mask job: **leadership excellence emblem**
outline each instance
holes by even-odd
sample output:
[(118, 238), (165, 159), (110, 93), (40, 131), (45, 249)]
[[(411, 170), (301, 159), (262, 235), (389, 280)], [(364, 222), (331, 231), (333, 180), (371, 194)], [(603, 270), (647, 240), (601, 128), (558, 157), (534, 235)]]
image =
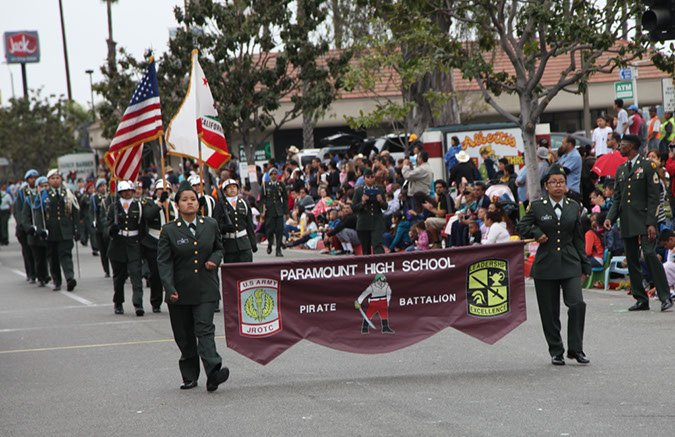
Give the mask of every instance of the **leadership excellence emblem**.
[(479, 317), (495, 317), (509, 312), (509, 287), (508, 264), (507, 260), (493, 259), (488, 259), (477, 262), (469, 266), (467, 272), (467, 294), (468, 314)]

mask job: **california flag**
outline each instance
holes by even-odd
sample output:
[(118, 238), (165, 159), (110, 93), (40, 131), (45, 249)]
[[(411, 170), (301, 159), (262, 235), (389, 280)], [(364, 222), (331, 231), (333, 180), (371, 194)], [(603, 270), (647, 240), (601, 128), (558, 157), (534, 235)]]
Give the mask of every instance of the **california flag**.
[(201, 153), (203, 162), (214, 169), (219, 169), (231, 156), (228, 151), (223, 129), (217, 117), (218, 116), (208, 82), (198, 61), (198, 50), (194, 49), (192, 53), (192, 65), (188, 91), (180, 108), (169, 124), (166, 135), (168, 146), (168, 154), (199, 159), (199, 137), (203, 145)]

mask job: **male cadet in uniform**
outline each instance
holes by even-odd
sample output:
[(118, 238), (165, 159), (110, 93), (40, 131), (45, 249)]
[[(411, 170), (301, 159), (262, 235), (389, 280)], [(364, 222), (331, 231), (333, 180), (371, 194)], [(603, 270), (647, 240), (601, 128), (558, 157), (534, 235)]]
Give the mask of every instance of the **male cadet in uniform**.
[(72, 251), (74, 244), (74, 235), (76, 227), (76, 221), (79, 216), (79, 206), (74, 194), (67, 188), (62, 186), (63, 180), (57, 168), (49, 171), (47, 176), (49, 185), (48, 196), (46, 200), (46, 215), (48, 236), (47, 243), (47, 253), (49, 261), (50, 272), (54, 282), (54, 291), (60, 291), (62, 283), (61, 269), (65, 277), (68, 291), (73, 291), (77, 283), (74, 277)]
[[(176, 205), (169, 198), (171, 191), (171, 184), (167, 181), (165, 190), (165, 181), (160, 179), (154, 184), (154, 194), (152, 199), (146, 199), (142, 202), (143, 208), (143, 220), (145, 227), (145, 231), (142, 239), (141, 246), (143, 257), (147, 261), (150, 274), (149, 283), (150, 281), (151, 295), (150, 300), (154, 313), (160, 313), (163, 296), (163, 289), (157, 264), (157, 248), (162, 226), (178, 217), (178, 211)], [(168, 206), (169, 218), (166, 217)]]
[(107, 217), (107, 208), (111, 201), (111, 197), (107, 192), (107, 183), (105, 179), (98, 179), (95, 188), (96, 192), (92, 196), (92, 201), (90, 207), (90, 215), (92, 219), (92, 223), (94, 230), (95, 239), (100, 250), (101, 262), (106, 278), (110, 278), (110, 269), (108, 255), (107, 256), (110, 239), (109, 235), (105, 232)]
[(369, 325), (368, 321), (377, 313), (379, 313), (382, 325), (382, 333), (394, 334), (394, 331), (389, 327), (388, 312), (389, 304), (392, 292), (391, 288), (387, 282), (386, 277), (382, 274), (378, 274), (372, 282), (355, 301), (355, 308), (360, 309), (366, 297), (370, 296), (368, 300), (368, 307), (365, 313), (365, 317), (362, 324), (362, 334), (369, 334)]
[(28, 207), (28, 201), (30, 197), (36, 195), (36, 180), (39, 176), (37, 170), (31, 169), (26, 172), (24, 178), (26, 185), (21, 188), (17, 194), (17, 199), (14, 205), (14, 215), (16, 222), (16, 227), (15, 234), (22, 248), (22, 254), (26, 276), (26, 280), (31, 283), (35, 283), (36, 275), (34, 259), (27, 236), (27, 227), (24, 221), (23, 209)]
[(268, 173), (270, 177), (269, 181), (264, 182), (261, 194), (261, 204), (263, 208), (260, 220), (264, 221), (268, 244), (267, 253), (271, 255), (273, 242), (272, 237), (275, 237), (276, 249), (276, 257), (282, 257), (282, 242), (284, 223), (289, 214), (287, 191), (283, 182), (278, 180), (278, 170), (275, 168), (271, 168)]
[(137, 316), (144, 316), (143, 301), (143, 292), (141, 270), (141, 255), (140, 238), (142, 211), (140, 202), (134, 199), (134, 187), (132, 182), (120, 181), (117, 185), (117, 191), (119, 198), (114, 200), (108, 207), (106, 223), (110, 237), (108, 252), (108, 257), (112, 266), (114, 294), (113, 298), (115, 314), (123, 314), (124, 290), (125, 281), (129, 276), (132, 286), (132, 300)]
[(367, 255), (371, 254), (371, 247), (374, 254), (381, 254), (385, 252), (382, 243), (382, 237), (385, 230), (384, 218), (382, 212), (387, 209), (387, 204), (384, 193), (384, 189), (380, 186), (375, 185), (375, 177), (371, 169), (367, 169), (364, 173), (364, 185), (356, 189), (352, 203), (352, 209), (357, 215), (357, 223), (356, 230), (362, 246), (363, 255)]
[(583, 336), (586, 304), (583, 300), (581, 281), (582, 274), (590, 274), (591, 270), (585, 251), (585, 245), (580, 220), (580, 205), (563, 195), (567, 191), (565, 170), (558, 164), (553, 164), (546, 175), (545, 186), (548, 194), (532, 202), (526, 214), (517, 225), (517, 232), (523, 238), (534, 238), (540, 244), (531, 271), (531, 276), (534, 280), (539, 310), (543, 328), (553, 365), (564, 365), (564, 348), (560, 330), (560, 289), (562, 288), (564, 302), (568, 309), (568, 346), (567, 357), (573, 359), (582, 364), (586, 364), (590, 362), (583, 352)]
[(213, 212), (215, 204), (215, 200), (212, 196), (208, 195), (204, 195), (202, 192), (202, 186), (201, 179), (199, 175), (191, 175), (188, 179), (193, 189), (198, 193), (199, 201), (200, 205), (199, 214), (205, 217), (213, 217)]
[(22, 217), (21, 221), (27, 235), (27, 240), (33, 258), (36, 278), (38, 282), (38, 287), (44, 287), (49, 282), (50, 278), (48, 273), (47, 250), (47, 241), (48, 233), (46, 226), (45, 201), (48, 195), (49, 184), (47, 178), (43, 176), (36, 179), (37, 191), (28, 193), (22, 211)]
[(255, 230), (252, 219), (251, 209), (246, 200), (239, 196), (239, 183), (233, 179), (227, 179), (222, 185), (222, 189), (218, 196), (218, 201), (214, 213), (223, 239), (224, 257), (224, 263), (252, 262), (253, 258), (252, 253), (257, 252)]
[(92, 256), (99, 256), (99, 248), (93, 226), (92, 205), (95, 188), (94, 183), (88, 183), (83, 194), (80, 199), (80, 206), (82, 225), (82, 236), (80, 240), (84, 244), (86, 244), (87, 240), (91, 240)]
[(624, 244), (630, 279), (632, 295), (637, 301), (628, 311), (636, 311), (649, 310), (649, 299), (643, 286), (640, 259), (640, 247), (654, 282), (658, 296), (661, 301), (661, 311), (665, 311), (673, 306), (664, 269), (655, 252), (657, 241), (657, 221), (656, 212), (659, 204), (660, 188), (659, 175), (653, 162), (641, 157), (638, 152), (641, 146), (641, 139), (636, 135), (624, 135), (620, 143), (620, 154), (629, 159), (617, 169), (613, 202), (603, 226), (609, 231), (618, 218), (622, 240)]

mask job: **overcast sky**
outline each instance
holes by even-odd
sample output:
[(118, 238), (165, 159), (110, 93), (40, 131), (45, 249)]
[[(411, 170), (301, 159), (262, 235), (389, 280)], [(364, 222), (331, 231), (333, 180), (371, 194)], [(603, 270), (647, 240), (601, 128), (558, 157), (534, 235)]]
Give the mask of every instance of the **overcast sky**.
[[(36, 30), (39, 34), (41, 56), (40, 63), (26, 64), (29, 89), (43, 88), (43, 95), (56, 94), (67, 95), (67, 87), (59, 13), (58, 0), (3, 0), (0, 15), (0, 35), (7, 31)], [(99, 69), (105, 62), (107, 55), (107, 22), (106, 3), (101, 0), (63, 0), (64, 15), (73, 99), (89, 109), (91, 100), (89, 78), (85, 70), (94, 69), (94, 83), (103, 79)], [(178, 26), (172, 13), (175, 6), (184, 4), (183, 0), (121, 0), (112, 6), (113, 24), (113, 36), (118, 48), (123, 47), (136, 57), (141, 57), (146, 48), (152, 48), (156, 56), (166, 51), (170, 28)], [(14, 89), (17, 97), (23, 96), (20, 64), (6, 64), (4, 38), (0, 48), (2, 55), (0, 67), (0, 88), (3, 106), (12, 95), (12, 85), (10, 70), (13, 74)], [(94, 101), (100, 101), (100, 96), (94, 95)]]

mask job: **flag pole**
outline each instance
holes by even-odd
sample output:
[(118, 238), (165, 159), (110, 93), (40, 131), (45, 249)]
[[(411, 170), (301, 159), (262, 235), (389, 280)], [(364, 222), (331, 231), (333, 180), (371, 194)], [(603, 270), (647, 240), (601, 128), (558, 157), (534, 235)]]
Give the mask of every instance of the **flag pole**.
[[(202, 153), (202, 143), (201, 138), (198, 138), (198, 152), (199, 156), (198, 157), (199, 161), (200, 181), (201, 195), (203, 196), (205, 201), (206, 201), (204, 190), (203, 168)], [(202, 207), (202, 216), (204, 216), (204, 207)]]
[[(164, 149), (163, 144), (163, 135), (159, 135), (160, 152), (161, 164), (161, 168), (163, 183), (164, 190), (168, 190), (167, 185), (167, 181), (165, 169)], [(170, 200), (171, 192), (169, 192), (169, 199), (168, 197), (169, 202), (166, 202), (165, 208), (166, 216), (166, 222), (168, 223), (170, 220), (169, 206)]]

